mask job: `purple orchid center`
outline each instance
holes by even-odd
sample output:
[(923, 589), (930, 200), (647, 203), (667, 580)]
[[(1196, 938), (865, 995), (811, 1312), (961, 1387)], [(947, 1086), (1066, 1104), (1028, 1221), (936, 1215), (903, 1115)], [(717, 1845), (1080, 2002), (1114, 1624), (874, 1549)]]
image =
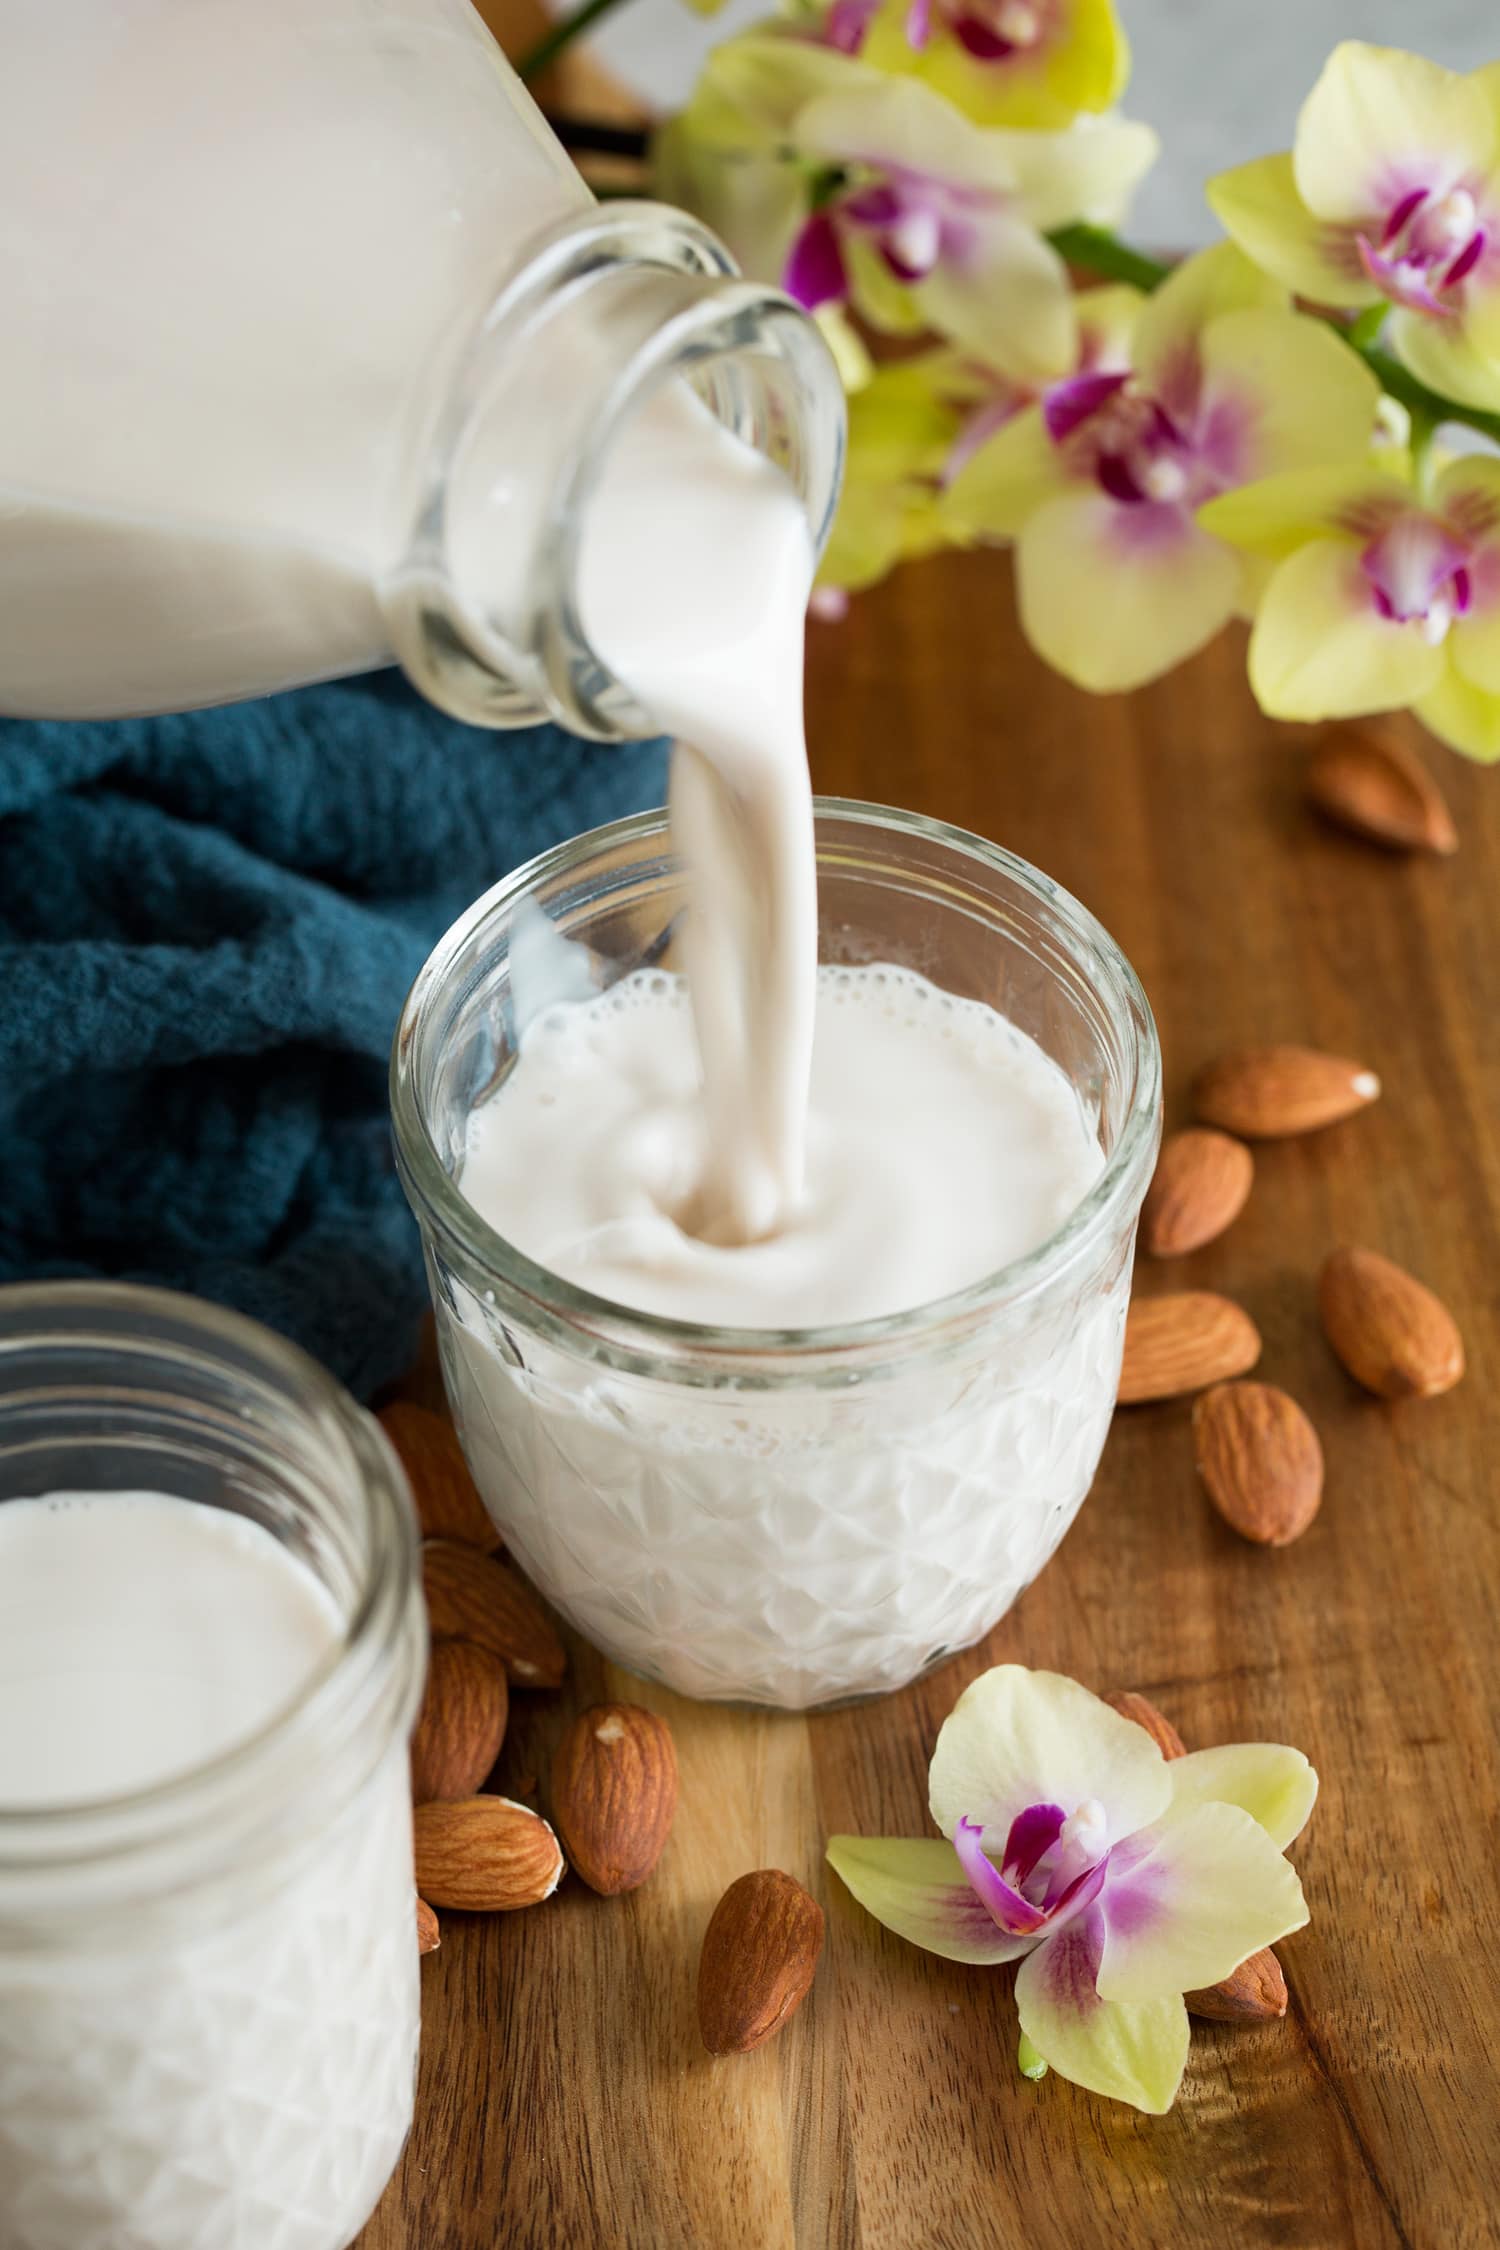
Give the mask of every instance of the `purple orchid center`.
[(1400, 514), (1365, 545), (1359, 559), (1380, 616), (1397, 623), (1419, 622), (1425, 638), (1433, 645), (1442, 643), (1455, 620), (1466, 613), (1472, 600), (1472, 554), (1469, 545), (1441, 519), (1416, 509)]
[(1076, 1908), (1102, 1886), (1110, 1854), (1106, 1815), (1098, 1800), (1087, 1799), (1068, 1815), (1060, 1805), (1040, 1802), (1024, 1809), (1012, 1821), (998, 1865), (983, 1846), (984, 1825), (961, 1817), (954, 1832), (954, 1846), (971, 1888), (1005, 1934), (1021, 1937), (1041, 1934), (1065, 1908)]
[(1078, 374), (1052, 386), (1043, 397), (1043, 420), (1052, 443), (1067, 455), (1075, 472), (1090, 477), (1108, 497), (1126, 505), (1155, 504), (1196, 505), (1233, 480), (1225, 463), (1222, 474), (1214, 458), (1213, 434), (1200, 443), (1127, 372), (1097, 370)]
[(1032, 52), (1047, 36), (1049, 10), (1044, 0), (911, 0), (906, 19), (906, 38), (913, 51), (921, 52), (931, 40), (935, 20), (952, 31), (954, 37), (972, 58), (982, 63), (1001, 62)]
[(1362, 231), (1356, 239), (1364, 271), (1388, 299), (1407, 307), (1441, 315), (1455, 311), (1454, 293), (1484, 257), (1490, 239), (1471, 191), (1458, 185), (1439, 197), (1420, 187), (1403, 194), (1389, 211), (1377, 242)]
[(809, 216), (791, 246), (783, 276), (785, 290), (807, 310), (847, 299), (851, 288), (844, 246), (850, 236), (861, 236), (872, 244), (895, 279), (908, 286), (924, 281), (942, 261), (963, 264), (976, 244), (974, 221), (981, 207), (996, 200), (989, 191), (956, 185), (927, 174), (892, 166), (880, 176), (839, 193)]

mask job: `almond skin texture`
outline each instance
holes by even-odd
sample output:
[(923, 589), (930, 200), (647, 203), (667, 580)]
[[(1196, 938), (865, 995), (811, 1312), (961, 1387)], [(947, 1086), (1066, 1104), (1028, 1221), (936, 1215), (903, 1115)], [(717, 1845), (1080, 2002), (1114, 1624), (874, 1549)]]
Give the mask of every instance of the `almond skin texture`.
[(501, 1545), (500, 1535), (484, 1507), (463, 1456), (456, 1434), (448, 1420), (414, 1403), (397, 1400), (383, 1409), (377, 1418), (403, 1466), (411, 1487), (423, 1537), (443, 1537), (491, 1553)]
[(439, 1949), (441, 1941), (438, 1918), (432, 1907), (419, 1895), (416, 1900), (416, 1918), (418, 1951), (420, 1957)]
[(1449, 809), (1435, 781), (1406, 744), (1390, 731), (1365, 724), (1331, 727), (1316, 745), (1307, 769), (1306, 790), (1311, 803), (1330, 821), (1361, 838), (1395, 850), (1450, 854), (1457, 849), (1458, 837)]
[(1185, 1756), (1185, 1745), (1177, 1729), (1145, 1696), (1133, 1691), (1114, 1691), (1101, 1698), (1121, 1715), (1135, 1722), (1153, 1737), (1166, 1759), (1171, 1760)]
[(824, 1912), (800, 1884), (779, 1870), (765, 1869), (742, 1876), (725, 1892), (714, 1911), (705, 1934), (699, 1967), (698, 2012), (703, 2041), (710, 2054), (746, 2053), (762, 2045), (797, 2011), (812, 1984), (824, 1937)]
[(1245, 1960), (1230, 1976), (1213, 1987), (1189, 1992), (1184, 1996), (1189, 2013), (1208, 2020), (1230, 2023), (1267, 2022), (1283, 2018), (1289, 2001), (1284, 1975), (1274, 1952), (1265, 1947)]
[(504, 1738), (508, 1713), (508, 1688), (504, 1667), (498, 1658), (469, 1641), (449, 1640), (432, 1644), (423, 1700), (411, 1740), (411, 1783), (414, 1802), (465, 1797), (477, 1792), (494, 1765)]
[(1132, 1301), (1127, 1317), (1118, 1403), (1126, 1405), (1183, 1396), (1248, 1370), (1260, 1357), (1261, 1338), (1249, 1316), (1231, 1300), (1210, 1292), (1179, 1292)]
[(670, 1730), (656, 1714), (632, 1704), (600, 1704), (584, 1712), (570, 1726), (555, 1754), (551, 1780), (553, 1814), (570, 1864), (591, 1889), (607, 1897), (635, 1889), (651, 1875), (667, 1842), (678, 1799), (678, 1767)]
[(1187, 1254), (1218, 1238), (1242, 1212), (1253, 1186), (1254, 1160), (1246, 1144), (1216, 1129), (1199, 1127), (1180, 1131), (1166, 1138), (1140, 1217), (1141, 1246), (1153, 1257), (1170, 1258)]
[(532, 1590), (507, 1566), (455, 1541), (428, 1540), (423, 1547), (423, 1581), (433, 1639), (468, 1639), (500, 1661), (512, 1686), (550, 1689), (560, 1684), (567, 1668), (564, 1647)]
[(1194, 1105), (1200, 1122), (1251, 1140), (1289, 1137), (1320, 1129), (1358, 1113), (1377, 1098), (1381, 1088), (1377, 1075), (1358, 1062), (1293, 1044), (1236, 1049), (1207, 1066), (1194, 1083)]
[(530, 1809), (498, 1796), (480, 1795), (419, 1805), (414, 1812), (415, 1871), (419, 1894), (436, 1907), (481, 1912), (516, 1910), (540, 1903), (555, 1891), (566, 1866), (552, 1828)]
[(1460, 1331), (1444, 1304), (1413, 1276), (1376, 1252), (1347, 1247), (1336, 1250), (1325, 1263), (1319, 1280), (1319, 1311), (1328, 1342), (1349, 1373), (1366, 1389), (1387, 1400), (1434, 1397), (1455, 1387), (1465, 1372), (1465, 1349)]
[(1284, 1391), (1263, 1383), (1237, 1382), (1216, 1385), (1196, 1401), (1192, 1420), (1197, 1470), (1216, 1509), (1231, 1528), (1255, 1544), (1286, 1546), (1306, 1532), (1321, 1504), (1324, 1473), (1323, 1451), (1315, 1429), (1301, 1407)]

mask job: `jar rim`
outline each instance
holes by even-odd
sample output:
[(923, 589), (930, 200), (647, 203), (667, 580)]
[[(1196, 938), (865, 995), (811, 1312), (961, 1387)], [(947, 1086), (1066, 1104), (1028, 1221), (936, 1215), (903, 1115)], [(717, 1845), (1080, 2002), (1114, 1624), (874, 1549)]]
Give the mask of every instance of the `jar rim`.
[[(67, 1349), (118, 1353), (263, 1380), (347, 1451), (347, 1468), (369, 1518), (368, 1555), (333, 1647), (292, 1697), (255, 1730), (208, 1758), (138, 1788), (54, 1803), (0, 1806), (0, 1914), (5, 1880), (118, 1862), (180, 1842), (200, 1829), (210, 1808), (220, 1814), (254, 1796), (257, 1778), (287, 1783), (293, 1765), (300, 1780), (306, 1761), (356, 1736), (373, 1703), (401, 1725), (414, 1707), (419, 1666), (385, 1693), (418, 1613), (418, 1534), (409, 1489), (394, 1452), (374, 1419), (301, 1347), (248, 1317), (181, 1292), (130, 1283), (78, 1280), (0, 1286), (0, 1371), (11, 1356)], [(254, 1820), (245, 1840), (266, 1824)]]
[(1162, 1065), (1154, 1018), (1139, 978), (1117, 943), (1090, 912), (1058, 883), (1016, 855), (972, 833), (929, 816), (862, 801), (816, 796), (815, 822), (840, 822), (935, 843), (1006, 878), (1054, 916), (1075, 960), (1086, 969), (1124, 1046), (1130, 1082), (1124, 1118), (1098, 1179), (1059, 1227), (1033, 1250), (952, 1293), (899, 1312), (855, 1322), (807, 1328), (737, 1328), (673, 1320), (597, 1296), (534, 1262), (482, 1217), (447, 1171), (427, 1122), (420, 1083), (425, 1038), (472, 940), (541, 883), (579, 872), (592, 859), (668, 833), (668, 814), (662, 807), (587, 831), (528, 862), (485, 893), (449, 928), (419, 971), (404, 1004), (392, 1049), (390, 1093), (398, 1166), (417, 1217), (458, 1261), (490, 1304), (608, 1367), (710, 1384), (751, 1383), (756, 1389), (801, 1388), (820, 1380), (838, 1384), (898, 1367), (915, 1341), (926, 1345), (1034, 1299), (1059, 1284), (1144, 1193), (1157, 1150)]

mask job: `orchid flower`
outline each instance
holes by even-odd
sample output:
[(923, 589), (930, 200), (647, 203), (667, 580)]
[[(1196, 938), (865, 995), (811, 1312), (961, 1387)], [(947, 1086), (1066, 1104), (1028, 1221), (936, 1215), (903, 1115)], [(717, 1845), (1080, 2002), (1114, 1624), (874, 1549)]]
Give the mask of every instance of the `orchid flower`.
[(1348, 41), (1335, 49), (1300, 114), (1293, 151), (1239, 166), (1210, 182), (1208, 200), (1228, 232), (1254, 260), (1307, 300), (1334, 308), (1391, 307), (1389, 331), (1394, 348), (1419, 379), (1452, 398), (1480, 408), (1500, 407), (1500, 64), (1465, 77), (1405, 52)]
[(1000, 399), (1022, 397), (1004, 378), (946, 347), (876, 369), (849, 401), (849, 432), (843, 488), (838, 513), (817, 574), (819, 587), (855, 591), (874, 583), (899, 562), (929, 553), (950, 541), (937, 507), (943, 476), (968, 421), (1000, 411)]
[(1064, 133), (1012, 132), (980, 127), (919, 79), (896, 79), (830, 48), (762, 32), (728, 42), (710, 58), (693, 103), (657, 142), (657, 186), (715, 223), (750, 272), (777, 280), (808, 309), (847, 302), (878, 328), (905, 334), (929, 327), (1020, 377), (1051, 376), (1071, 362), (1075, 320), (1065, 270), (1043, 233), (1080, 218), (1113, 224), (1156, 152), (1150, 129), (1121, 120), (1087, 117)]
[(887, 73), (916, 75), (981, 123), (1032, 128), (1061, 128), (1081, 111), (1106, 111), (1121, 97), (1129, 74), (1129, 49), (1112, 0), (834, 0), (826, 20), (833, 35), (849, 38), (863, 13), (858, 46), (846, 48)]
[(1098, 693), (1132, 688), (1159, 675), (1202, 647), (1247, 600), (1253, 576), (1244, 557), (1196, 516), (1206, 500), (1241, 483), (1286, 469), (1367, 458), (1380, 396), (1374, 375), (1324, 324), (1291, 312), (1285, 293), (1228, 243), (1191, 258), (1149, 299), (1122, 288), (1079, 296), (1079, 319), (1086, 331), (1092, 300), (1107, 296), (1109, 334), (1096, 351), (974, 452), (953, 479), (942, 508), (955, 537), (1014, 539), (1020, 612), (1026, 635), (1047, 661), (1080, 686)]
[(830, 1862), (854, 1897), (885, 1926), (928, 1951), (965, 1963), (1020, 1962), (1015, 1996), (1023, 2037), (1049, 2067), (1080, 2085), (1158, 2115), (1172, 2106), (1190, 2043), (1183, 1994), (1223, 1980), (1250, 1954), (1303, 1926), (1308, 1917), (1299, 1881), (1283, 1855), (1310, 1813), (1318, 1783), (1306, 1759), (1293, 1749), (1252, 1743), (1198, 1752), (1168, 1763), (1148, 1733), (1067, 1677), (1007, 1664), (985, 1673), (968, 1688), (940, 1731), (930, 1770), (930, 1810), (946, 1841), (834, 1837), (827, 1848)]
[(1472, 455), (1449, 462), (1424, 489), (1374, 467), (1312, 470), (1272, 478), (1221, 498), (1204, 510), (1203, 524), (1271, 565), (1249, 644), (1249, 672), (1256, 698), (1272, 716), (1311, 721), (1410, 706), (1435, 734), (1463, 753), (1486, 761), (1500, 760), (1500, 460)]

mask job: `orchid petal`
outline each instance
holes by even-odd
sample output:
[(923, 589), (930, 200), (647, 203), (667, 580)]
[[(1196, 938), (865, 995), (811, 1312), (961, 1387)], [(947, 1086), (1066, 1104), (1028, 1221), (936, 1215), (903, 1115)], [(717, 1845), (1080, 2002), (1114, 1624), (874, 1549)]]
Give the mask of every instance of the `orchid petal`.
[(1284, 1851), (1303, 1828), (1316, 1800), (1318, 1778), (1304, 1754), (1292, 1748), (1270, 1744), (1231, 1744), (1193, 1752), (1170, 1763), (1174, 1811), (1186, 1806), (1214, 1802), (1237, 1806), (1258, 1823), (1279, 1849)]
[(1033, 1936), (1013, 1936), (1001, 1931), (968, 1882), (952, 1844), (936, 1839), (902, 1839), (835, 1836), (828, 1842), (827, 1859), (852, 1895), (872, 1916), (896, 1934), (926, 1950), (963, 1963), (992, 1964), (1017, 1959), (1036, 1942)]
[(1273, 474), (1345, 461), (1367, 461), (1381, 394), (1375, 375), (1323, 324), (1289, 313), (1249, 310), (1226, 314), (1208, 324), (1200, 345), (1201, 382), (1196, 436), (1200, 456), (1224, 481), (1238, 484)]
[(930, 1801), (934, 1822), (950, 1836), (962, 1817), (981, 1824), (988, 1851), (1002, 1852), (1015, 1818), (1033, 1804), (1053, 1802), (1072, 1808), (1093, 1797), (1102, 1803), (1110, 1839), (1124, 1837), (1158, 1817), (1170, 1801), (1171, 1785), (1160, 1752), (1150, 1737), (1076, 1682), (1061, 1675), (1004, 1664), (985, 1672), (969, 1686), (940, 1730), (930, 1770)]
[(1176, 2097), (1189, 2049), (1189, 2023), (1180, 1994), (1157, 1995), (1144, 2002), (1119, 2003), (1099, 1998), (1095, 1981), (1104, 1939), (1103, 1912), (1098, 1903), (1030, 1954), (1017, 1974), (1016, 1997), (1021, 2030), (1048, 2065), (1070, 2081), (1108, 2098), (1124, 2101), (1150, 2114), (1165, 2114)]
[(1415, 714), (1432, 733), (1461, 754), (1487, 764), (1500, 763), (1500, 696), (1488, 694), (1461, 675), (1456, 662), (1448, 664), (1434, 687), (1414, 702)]
[[(1478, 341), (1476, 320), (1436, 320), (1399, 309), (1390, 320), (1390, 338), (1397, 355), (1420, 381), (1460, 403), (1493, 412), (1500, 409), (1500, 359), (1490, 356)], [(1495, 339), (1500, 346), (1500, 326)], [(1500, 315), (1500, 298), (1495, 301)]]
[(1252, 1953), (1307, 1923), (1308, 1913), (1297, 1875), (1256, 1819), (1237, 1806), (1225, 1803), (1174, 1804), (1165, 1819), (1114, 1848), (1100, 1904), (1106, 1931), (1097, 1978), (1101, 1998), (1133, 2004), (1209, 1986), (1227, 1976)]
[(1484, 87), (1419, 55), (1348, 40), (1335, 48), (1299, 114), (1292, 165), (1298, 190), (1309, 209), (1320, 218), (1351, 223), (1388, 210), (1403, 193), (1420, 185), (1436, 197), (1447, 193), (1467, 175), (1487, 169), (1497, 141), (1494, 115)]
[(792, 244), (782, 278), (782, 286), (793, 299), (809, 311), (844, 302), (849, 294), (849, 282), (836, 227), (826, 211), (810, 215)]
[(1142, 310), (1151, 300), (1142, 292), (1126, 284), (1113, 284), (1079, 291), (1074, 298), (1078, 326), (1080, 371), (1127, 371), (1133, 366), (1133, 340)]
[(1261, 158), (1218, 174), (1207, 184), (1207, 198), (1217, 218), (1240, 249), (1293, 293), (1319, 305), (1359, 307), (1377, 302), (1379, 294), (1362, 267), (1352, 232), (1331, 226), (1310, 213), (1297, 191), (1290, 154)]
[(1402, 624), (1381, 617), (1355, 545), (1341, 539), (1314, 539), (1283, 560), (1268, 584), (1251, 636), (1248, 675), (1258, 703), (1271, 716), (1306, 721), (1355, 716), (1403, 707), (1434, 691), (1447, 668), (1444, 652), (1425, 638), (1421, 621)]
[(1016, 381), (1031, 386), (1045, 383), (1075, 362), (1077, 347), (1076, 315), (1064, 268), (1055, 251), (1029, 226), (1002, 210), (975, 219), (972, 246), (966, 256), (947, 256), (910, 292), (925, 322)]
[(823, 97), (845, 98), (880, 87), (883, 80), (864, 60), (776, 29), (752, 32), (727, 40), (710, 55), (694, 94), (692, 106), (711, 97), (740, 116), (742, 131), (752, 130), (772, 139), (784, 139), (809, 104)]
[(1198, 357), (1207, 325), (1228, 313), (1253, 309), (1286, 312), (1287, 291), (1261, 271), (1230, 241), (1189, 257), (1146, 302), (1137, 325), (1133, 348), (1134, 365), (1145, 386), (1172, 415), (1191, 409), (1196, 399)]
[(991, 436), (964, 464), (940, 502), (941, 513), (957, 535), (1012, 539), (1043, 502), (1065, 491), (1068, 479), (1058, 453), (1047, 437), (1041, 408), (1031, 407), (1016, 415)]
[(870, 327), (892, 336), (920, 336), (928, 324), (908, 284), (896, 277), (876, 241), (852, 228), (847, 233), (842, 244), (851, 280), (852, 305)]
[(909, 0), (883, 0), (862, 51), (871, 64), (893, 75), (918, 75), (978, 122), (1034, 129), (1065, 127), (1080, 110), (1107, 111), (1123, 92), (1129, 73), (1129, 48), (1111, 0), (1073, 0), (1056, 10), (1036, 43), (990, 60), (975, 59), (946, 28), (915, 53), (905, 34)]
[(1124, 219), (1133, 193), (1153, 164), (1161, 146), (1153, 129), (1133, 120), (1084, 115), (1065, 132), (1041, 133), (994, 132), (988, 137), (1007, 148), (1014, 176), (1019, 184), (1023, 215), (1044, 232), (1081, 219), (1103, 226), (1116, 226)]
[(1340, 532), (1363, 543), (1378, 536), (1389, 523), (1412, 506), (1412, 488), (1395, 477), (1357, 462), (1285, 471), (1219, 496), (1198, 509), (1199, 525), (1221, 539), (1279, 559), (1291, 554), (1316, 530)]
[(961, 1818), (954, 1830), (953, 1845), (969, 1883), (997, 1926), (1009, 1935), (1026, 1936), (1036, 1933), (1047, 1919), (1041, 1908), (1034, 1906), (1006, 1880), (983, 1849), (981, 1825)]
[(1235, 612), (1243, 570), (1239, 555), (1198, 528), (1190, 514), (1175, 505), (1121, 504), (1097, 489), (1084, 489), (1050, 500), (1025, 524), (1017, 544), (1018, 599), (1023, 630), (1044, 659), (1076, 684), (1098, 694), (1130, 689), (1163, 674), (1205, 644)]
[(883, 79), (870, 72), (860, 84), (814, 96), (794, 119), (793, 138), (802, 153), (838, 163), (897, 169), (948, 185), (990, 190), (995, 195), (1012, 193), (1018, 181), (1010, 146), (1013, 137), (983, 131), (925, 85), (914, 79)]
[(657, 133), (652, 148), (652, 188), (660, 199), (690, 209), (706, 221), (730, 248), (744, 274), (772, 283), (779, 281), (791, 245), (806, 215), (806, 186), (795, 166), (778, 162), (764, 144), (736, 142), (732, 134), (743, 133), (743, 120), (725, 126), (729, 139), (716, 134), (713, 110), (696, 102)]

